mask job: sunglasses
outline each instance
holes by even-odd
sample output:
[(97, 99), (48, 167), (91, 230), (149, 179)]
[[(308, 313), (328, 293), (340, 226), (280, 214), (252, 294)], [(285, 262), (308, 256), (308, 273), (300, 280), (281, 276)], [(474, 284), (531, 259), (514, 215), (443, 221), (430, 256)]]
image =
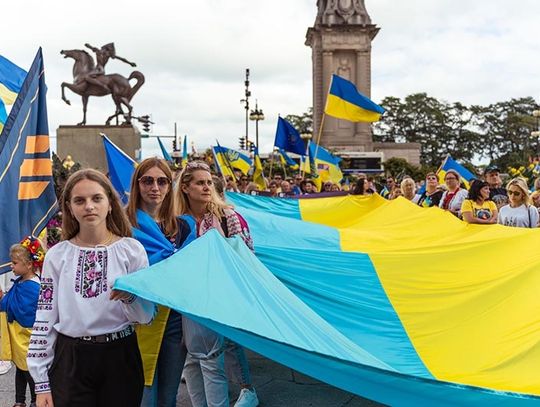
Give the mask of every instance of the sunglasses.
[(522, 194), (521, 191), (513, 191), (509, 190), (507, 191), (509, 196), (512, 195), (517, 197), (521, 195)]
[(241, 181), (248, 181), (248, 179), (246, 178), (241, 178)]
[(169, 178), (165, 177), (157, 177), (155, 178), (151, 176), (143, 176), (138, 179), (139, 182), (143, 185), (148, 187), (154, 185), (155, 182), (160, 187), (164, 187), (169, 185), (171, 181)]

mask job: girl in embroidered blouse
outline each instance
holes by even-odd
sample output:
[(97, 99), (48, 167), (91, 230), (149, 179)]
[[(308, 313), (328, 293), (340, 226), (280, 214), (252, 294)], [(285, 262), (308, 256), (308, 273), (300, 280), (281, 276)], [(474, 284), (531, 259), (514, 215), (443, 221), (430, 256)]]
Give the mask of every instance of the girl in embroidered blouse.
[(131, 237), (131, 227), (109, 180), (101, 173), (91, 168), (74, 173), (66, 182), (61, 200), (63, 216), (62, 235), (63, 241), (51, 248), (46, 255), (42, 272), (40, 296), (27, 359), (29, 369), (36, 386), (37, 407), (92, 406), (139, 406), (142, 397), (143, 385), (143, 371), (133, 323), (150, 323), (154, 314), (154, 305), (129, 293), (111, 289), (116, 278), (146, 267), (149, 263), (143, 246)]
[(38, 239), (29, 235), (19, 243), (14, 245), (10, 248), (11, 266), (13, 272), (17, 277), (11, 289), (4, 295), (0, 291), (0, 311), (5, 312), (7, 319), (2, 318), (2, 343), (0, 357), (13, 360), (16, 366), (15, 387), (15, 406), (26, 407), (26, 386), (30, 386), (31, 400), (30, 407), (35, 406), (36, 399), (34, 382), (31, 377), (27, 367), (26, 358), (31, 331), (35, 319), (40, 286), (39, 279), (39, 273), (42, 266), (45, 253)]
[[(177, 236), (178, 225), (175, 214), (174, 195), (172, 187), (172, 173), (166, 161), (158, 158), (147, 158), (139, 164), (132, 177), (130, 198), (126, 209), (128, 217), (133, 227), (134, 235), (145, 247), (151, 264), (158, 262), (174, 253), (175, 248), (174, 243)], [(180, 313), (159, 305), (157, 317), (151, 325), (138, 327), (137, 334), (143, 360), (145, 375), (145, 387), (141, 407), (175, 406), (182, 372), (186, 356), (186, 349), (182, 339), (182, 317)], [(157, 244), (146, 244), (145, 236), (152, 234), (154, 228), (161, 232), (163, 240), (161, 250), (156, 250)]]
[[(184, 246), (211, 229), (217, 229), (223, 236), (230, 237), (238, 234), (252, 250), (253, 244), (247, 228), (243, 227), (239, 217), (219, 196), (214, 188), (213, 181), (209, 166), (203, 162), (194, 161), (188, 163), (181, 173), (176, 195), (179, 216), (188, 227), (181, 226), (180, 240)], [(184, 337), (188, 355), (184, 370), (187, 387), (193, 406), (229, 407), (228, 390), (228, 383), (224, 368), (225, 360), (224, 356), (225, 340), (221, 335), (185, 317), (183, 319)], [(251, 389), (243, 389), (237, 404), (242, 405), (257, 405), (255, 392)]]

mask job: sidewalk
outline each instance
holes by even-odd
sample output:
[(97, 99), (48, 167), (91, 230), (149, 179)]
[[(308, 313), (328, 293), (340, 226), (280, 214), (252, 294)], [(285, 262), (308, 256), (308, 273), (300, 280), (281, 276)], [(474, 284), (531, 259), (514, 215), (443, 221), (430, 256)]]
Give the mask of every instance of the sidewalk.
[[(252, 352), (248, 352), (253, 383), (258, 395), (261, 407), (373, 407), (382, 405), (317, 381), (282, 365), (278, 364)], [(13, 367), (7, 374), (0, 376), (0, 407), (11, 407), (14, 403), (14, 382), (15, 368)], [(177, 407), (191, 407), (184, 384), (181, 385)], [(231, 386), (231, 393), (235, 398), (239, 392), (236, 386)]]

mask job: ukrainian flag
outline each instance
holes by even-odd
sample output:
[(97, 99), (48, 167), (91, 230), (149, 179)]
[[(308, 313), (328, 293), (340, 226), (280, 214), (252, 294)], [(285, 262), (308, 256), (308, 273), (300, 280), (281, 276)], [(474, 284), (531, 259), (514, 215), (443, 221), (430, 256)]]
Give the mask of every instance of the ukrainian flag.
[[(389, 201), (377, 195), (288, 200), (231, 193), (226, 196), (248, 222), (255, 243), (256, 257), (239, 238), (224, 239), (215, 231), (209, 232), (167, 259), (148, 269), (117, 279), (116, 287), (173, 308), (256, 352), (315, 378), (359, 395), (391, 406), (539, 406), (540, 326), (537, 312), (540, 308), (540, 257), (536, 248), (540, 230), (467, 224), (438, 208), (421, 208), (402, 198)], [(179, 297), (178, 286), (191, 288)], [(169, 273), (181, 265), (183, 273)]]
[(254, 165), (253, 180), (256, 185), (257, 185), (258, 189), (262, 191), (266, 190), (266, 183), (265, 178), (263, 172), (263, 168), (262, 163), (260, 159), (259, 152), (257, 147), (255, 147), (254, 154)]
[(183, 169), (187, 164), (188, 162), (187, 139), (187, 135), (184, 135), (182, 153), (182, 159), (181, 164)]
[(339, 165), (341, 158), (334, 156), (327, 150), (319, 145), (318, 148), (316, 143), (311, 142), (309, 146), (309, 158), (316, 157), (315, 162), (318, 174), (322, 183), (329, 181), (334, 183), (338, 183), (343, 179), (343, 175)]
[(24, 81), (26, 77), (27, 72), (4, 57), (0, 55), (0, 134), (7, 119), (7, 112), (5, 106), (8, 105), (13, 105)]
[(212, 148), (215, 160), (216, 163), (221, 174), (226, 175), (235, 176), (232, 172), (233, 169), (237, 169), (246, 175), (252, 166), (252, 160), (247, 156), (235, 150), (225, 147), (223, 147), (218, 144), (218, 146), (213, 146)]
[(470, 185), (471, 180), (478, 178), (466, 168), (460, 164), (455, 161), (449, 154), (448, 154), (437, 173), (439, 178), (439, 184), (444, 184), (444, 178), (447, 171), (451, 169), (456, 171), (460, 176), (460, 180), (465, 186), (468, 190)]
[(288, 166), (290, 169), (295, 170), (299, 169), (299, 164), (294, 161), (287, 153), (286, 151), (281, 148), (279, 148), (280, 160), (282, 165), (284, 166)]
[(109, 177), (114, 187), (118, 193), (123, 203), (127, 205), (131, 186), (131, 179), (137, 165), (137, 163), (109, 139), (105, 134), (101, 133), (109, 171)]
[(354, 84), (334, 74), (332, 74), (332, 81), (325, 108), (325, 113), (336, 118), (357, 122), (373, 122), (378, 121), (385, 110), (381, 107), (359, 92)]

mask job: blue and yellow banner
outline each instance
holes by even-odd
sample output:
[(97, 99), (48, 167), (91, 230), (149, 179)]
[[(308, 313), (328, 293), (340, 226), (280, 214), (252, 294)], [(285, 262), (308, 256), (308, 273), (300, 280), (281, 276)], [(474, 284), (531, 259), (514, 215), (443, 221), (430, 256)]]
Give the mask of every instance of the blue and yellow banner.
[(10, 270), (9, 247), (28, 235), (38, 236), (57, 209), (57, 204), (52, 173), (52, 164), (50, 156), (49, 134), (47, 117), (46, 88), (41, 47), (38, 51), (9, 116), (0, 139), (0, 207), (2, 211), (0, 218), (0, 274)]
[(287, 153), (286, 151), (281, 148), (279, 148), (280, 160), (282, 165), (288, 167), (292, 170), (298, 170), (299, 168), (299, 164), (294, 161)]
[(181, 163), (182, 167), (183, 168), (187, 165), (188, 161), (187, 138), (187, 135), (184, 135), (182, 153), (182, 159)]
[(212, 147), (214, 157), (220, 173), (226, 176), (229, 175), (234, 177), (233, 169), (239, 169), (243, 174), (247, 175), (253, 163), (249, 157), (235, 150), (225, 147), (219, 145)]
[(471, 180), (478, 178), (466, 168), (457, 162), (449, 155), (447, 155), (437, 173), (439, 178), (439, 183), (444, 185), (444, 179), (445, 175), (448, 170), (453, 170), (457, 172), (460, 176), (460, 180), (464, 185), (466, 189), (469, 189)]
[(309, 157), (310, 161), (315, 156), (315, 161), (318, 175), (319, 175), (322, 183), (329, 181), (337, 184), (343, 179), (343, 175), (339, 165), (341, 158), (333, 155), (323, 147), (312, 142), (309, 143)]
[(7, 119), (7, 112), (5, 106), (8, 105), (13, 105), (26, 77), (27, 73), (26, 71), (16, 65), (6, 58), (0, 55), (0, 135)]
[[(388, 405), (418, 406), (539, 405), (540, 385), (538, 379), (540, 327), (536, 310), (540, 310), (540, 256), (536, 248), (540, 230), (467, 224), (438, 208), (421, 208), (402, 198), (389, 201), (377, 195), (294, 200), (259, 197), (233, 193), (226, 195), (248, 222), (254, 239), (256, 256), (238, 239), (224, 239), (216, 232), (210, 232), (157, 265), (117, 280), (117, 287), (173, 308), (253, 350), (294, 369), (348, 391)], [(191, 287), (180, 297), (177, 290), (187, 286)], [(169, 273), (180, 266), (182, 273)]]
[(131, 184), (131, 179), (136, 167), (137, 163), (109, 139), (105, 134), (101, 133), (109, 171), (109, 177), (114, 187), (118, 193), (123, 203), (127, 205)]
[(359, 92), (354, 84), (337, 75), (333, 74), (331, 86), (326, 101), (325, 113), (336, 118), (357, 122), (373, 122), (378, 121), (385, 110), (381, 107)]

